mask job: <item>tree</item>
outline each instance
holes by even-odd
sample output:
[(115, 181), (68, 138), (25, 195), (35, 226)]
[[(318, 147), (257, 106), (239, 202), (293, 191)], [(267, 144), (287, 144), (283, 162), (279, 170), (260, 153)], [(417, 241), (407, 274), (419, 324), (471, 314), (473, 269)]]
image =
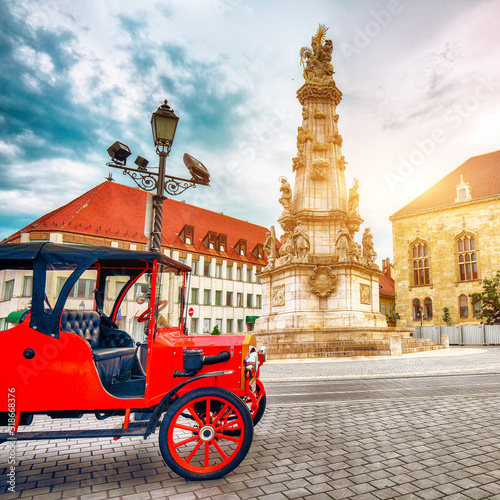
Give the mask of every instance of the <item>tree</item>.
[(396, 312), (396, 298), (395, 295), (391, 302), (389, 309), (389, 313), (387, 314), (387, 318), (388, 322), (394, 324), (394, 326), (396, 326), (396, 322), (401, 319), (400, 315)]
[(451, 326), (452, 324), (452, 322), (451, 317), (449, 312), (449, 308), (445, 307), (443, 309), (443, 314), (444, 312), (442, 319), (447, 325), (447, 326)]
[(221, 333), (219, 329), (218, 325), (215, 325), (212, 332), (211, 331), (211, 335), (220, 335)]
[[(484, 322), (488, 325), (500, 324), (500, 271), (497, 271), (495, 276), (492, 280), (484, 279), (483, 282), (483, 291), (479, 293), (473, 293), (469, 295), (473, 300), (474, 304), (480, 301), (481, 308), (480, 313), (478, 316), (482, 324)], [(477, 313), (477, 309), (473, 312)]]

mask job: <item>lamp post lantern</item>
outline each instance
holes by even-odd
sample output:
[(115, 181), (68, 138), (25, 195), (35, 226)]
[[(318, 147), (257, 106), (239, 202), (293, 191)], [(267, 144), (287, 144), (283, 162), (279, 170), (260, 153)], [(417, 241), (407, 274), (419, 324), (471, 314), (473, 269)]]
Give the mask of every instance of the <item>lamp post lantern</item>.
[(152, 114), (151, 123), (153, 138), (159, 158), (158, 173), (147, 169), (148, 161), (139, 155), (135, 161), (139, 168), (131, 168), (126, 166), (126, 161), (131, 152), (128, 146), (118, 141), (107, 149), (112, 161), (106, 165), (123, 170), (123, 174), (132, 178), (138, 187), (149, 192), (153, 192), (153, 209), (149, 250), (157, 252), (161, 250), (161, 237), (163, 213), (163, 203), (166, 198), (165, 193), (172, 195), (180, 194), (190, 187), (196, 187), (196, 184), (209, 185), (210, 174), (203, 164), (186, 153), (183, 160), (191, 175), (191, 180), (166, 175), (166, 161), (171, 149), (179, 119), (166, 101)]

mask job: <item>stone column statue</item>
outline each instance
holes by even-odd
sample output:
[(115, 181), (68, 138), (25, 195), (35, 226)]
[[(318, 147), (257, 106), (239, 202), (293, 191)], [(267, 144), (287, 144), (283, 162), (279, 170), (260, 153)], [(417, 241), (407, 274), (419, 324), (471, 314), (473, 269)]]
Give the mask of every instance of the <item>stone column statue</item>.
[(294, 230), (293, 236), (293, 240), (295, 248), (295, 252), (298, 260), (301, 261), (307, 261), (307, 257), (309, 253), (310, 247), (310, 243), (308, 235), (303, 226), (301, 221), (299, 220)]
[(357, 191), (359, 186), (360, 186), (359, 181), (355, 178), (353, 182), (353, 186), (349, 189), (348, 210), (349, 213), (356, 213), (358, 208), (359, 202), (359, 195)]
[(268, 262), (266, 269), (274, 269), (277, 254), (275, 230), (274, 226), (271, 226), (271, 231), (266, 233), (266, 240), (264, 244), (263, 249), (267, 256)]
[(363, 234), (362, 240), (363, 250), (363, 257), (366, 261), (368, 265), (373, 264), (377, 256), (377, 254), (374, 249), (373, 238), (370, 232), (370, 228), (366, 228)]
[(278, 201), (282, 204), (285, 211), (290, 211), (292, 202), (292, 190), (290, 185), (285, 177), (280, 177), (281, 185), (280, 190), (281, 196)]

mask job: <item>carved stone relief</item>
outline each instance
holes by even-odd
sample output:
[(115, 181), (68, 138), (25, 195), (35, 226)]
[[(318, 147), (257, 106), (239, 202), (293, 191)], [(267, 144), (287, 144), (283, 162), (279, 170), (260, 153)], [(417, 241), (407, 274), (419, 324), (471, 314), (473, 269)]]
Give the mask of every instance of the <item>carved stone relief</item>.
[(298, 127), (297, 143), (297, 147), (299, 152), (303, 152), (304, 150), (304, 146), (308, 139), (309, 140), (314, 140), (315, 136), (314, 135), (310, 129), (306, 129), (304, 130), (302, 126)]
[(325, 138), (327, 142), (328, 142), (339, 145), (341, 147), (343, 143), (343, 139), (341, 135), (337, 133), (336, 133), (332, 135), (331, 134), (327, 134)]
[(325, 180), (327, 177), (327, 169), (329, 165), (329, 160), (323, 158), (319, 158), (312, 161), (311, 179), (316, 180)]
[(363, 304), (371, 304), (371, 288), (369, 285), (365, 284), (360, 284), (360, 302)]
[(271, 305), (274, 306), (281, 306), (285, 304), (285, 284), (274, 287), (271, 292)]
[(311, 291), (320, 297), (326, 297), (330, 294), (334, 292), (336, 288), (336, 276), (333, 271), (329, 266), (317, 266), (310, 277), (310, 285)]
[(292, 170), (295, 171), (299, 169), (300, 168), (304, 167), (304, 158), (302, 155), (298, 155), (292, 159), (292, 163), (293, 165)]
[(346, 164), (348, 164), (349, 163), (345, 161), (345, 157), (344, 156), (340, 156), (342, 157), (338, 160), (338, 166), (341, 170), (345, 170), (346, 168)]
[(313, 151), (327, 151), (331, 149), (331, 144), (329, 143), (324, 143), (316, 141), (314, 141), (312, 147)]
[(322, 112), (317, 108), (315, 108), (314, 111), (314, 118), (319, 119), (324, 119), (326, 118), (326, 114)]

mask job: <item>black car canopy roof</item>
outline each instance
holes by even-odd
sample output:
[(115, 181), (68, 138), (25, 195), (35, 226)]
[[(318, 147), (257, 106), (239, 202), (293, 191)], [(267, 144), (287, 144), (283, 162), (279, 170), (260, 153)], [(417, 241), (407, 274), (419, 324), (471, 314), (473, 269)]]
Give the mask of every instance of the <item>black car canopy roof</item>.
[(190, 267), (167, 257), (163, 254), (157, 252), (143, 251), (137, 251), (104, 246), (79, 245), (67, 244), (58, 244), (50, 242), (32, 242), (28, 243), (14, 243), (0, 244), (0, 269), (33, 268), (34, 261), (41, 257), (46, 264), (64, 262), (70, 262), (88, 266), (99, 259), (100, 265), (135, 268), (144, 268), (144, 262), (151, 263), (156, 259), (180, 272), (185, 271), (190, 271)]
[[(59, 334), (59, 323), (62, 310), (69, 292), (86, 269), (92, 268), (93, 263), (98, 262), (101, 268), (121, 268), (136, 269), (140, 272), (152, 267), (153, 261), (157, 260), (179, 274), (191, 270), (188, 266), (169, 258), (159, 252), (136, 251), (103, 246), (60, 244), (48, 242), (0, 244), (0, 270), (7, 269), (32, 269), (34, 274), (30, 327), (43, 333), (57, 338)], [(52, 310), (44, 309), (46, 271), (53, 264), (57, 266), (68, 264), (76, 267), (61, 289), (58, 299)]]

